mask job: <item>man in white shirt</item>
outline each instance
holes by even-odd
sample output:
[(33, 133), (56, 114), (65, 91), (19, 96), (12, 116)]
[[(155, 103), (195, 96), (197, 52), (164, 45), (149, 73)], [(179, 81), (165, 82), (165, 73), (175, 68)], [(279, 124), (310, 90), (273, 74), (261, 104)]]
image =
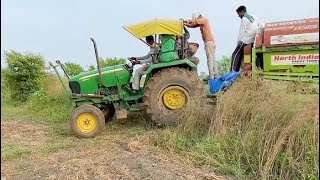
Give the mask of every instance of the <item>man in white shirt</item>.
[(255, 38), (256, 34), (259, 29), (264, 27), (264, 24), (257, 18), (247, 13), (247, 10), (245, 6), (241, 6), (236, 9), (236, 11), (238, 15), (241, 19), (241, 23), (238, 38), (237, 46), (234, 51), (232, 55), (231, 70), (233, 70), (237, 72), (240, 70), (241, 62), (243, 58), (244, 54), (243, 50), (245, 45), (252, 44), (254, 43)]
[(150, 46), (150, 50), (148, 54), (144, 56), (140, 57), (131, 57), (130, 59), (136, 64), (143, 64), (145, 65), (141, 67), (136, 70), (133, 77), (132, 87), (133, 93), (136, 93), (139, 89), (140, 85), (140, 81), (141, 77), (152, 62), (153, 57), (152, 57), (158, 50), (153, 36), (147, 36), (146, 39), (147, 44)]

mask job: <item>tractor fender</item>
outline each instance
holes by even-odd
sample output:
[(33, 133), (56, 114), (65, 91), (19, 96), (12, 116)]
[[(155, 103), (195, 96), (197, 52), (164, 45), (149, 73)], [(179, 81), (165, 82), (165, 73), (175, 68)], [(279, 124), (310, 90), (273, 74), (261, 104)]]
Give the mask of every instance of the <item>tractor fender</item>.
[(161, 69), (172, 67), (181, 67), (192, 70), (196, 68), (198, 66), (191, 61), (187, 59), (183, 60), (177, 60), (166, 63), (159, 63), (150, 65), (144, 73), (146, 75), (150, 74), (152, 72), (157, 71)]

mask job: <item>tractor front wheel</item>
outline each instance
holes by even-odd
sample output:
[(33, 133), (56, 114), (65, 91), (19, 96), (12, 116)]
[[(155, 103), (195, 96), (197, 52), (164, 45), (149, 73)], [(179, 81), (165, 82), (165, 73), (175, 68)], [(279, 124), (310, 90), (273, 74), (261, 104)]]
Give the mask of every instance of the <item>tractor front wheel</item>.
[(73, 112), (70, 118), (69, 123), (70, 128), (74, 135), (80, 138), (90, 138), (94, 137), (102, 131), (104, 130), (105, 126), (105, 118), (103, 112), (98, 108), (92, 105), (83, 105), (81, 106), (76, 108)]
[(198, 99), (203, 97), (204, 93), (203, 86), (197, 75), (186, 69), (182, 68), (175, 67), (162, 70), (156, 74), (148, 81), (143, 98), (144, 106), (146, 113), (152, 121), (158, 126), (166, 126), (175, 125), (178, 117), (181, 112), (185, 107), (189, 105), (190, 100), (197, 98)]

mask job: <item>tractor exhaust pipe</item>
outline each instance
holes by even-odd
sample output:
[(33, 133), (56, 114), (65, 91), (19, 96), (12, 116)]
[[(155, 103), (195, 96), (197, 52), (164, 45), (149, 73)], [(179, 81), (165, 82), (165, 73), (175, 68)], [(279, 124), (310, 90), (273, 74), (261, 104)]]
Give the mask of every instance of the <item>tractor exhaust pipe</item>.
[(98, 72), (99, 74), (99, 88), (105, 87), (103, 85), (102, 77), (101, 68), (100, 66), (98, 53), (96, 43), (94, 39), (92, 38), (90, 38), (93, 43), (95, 52), (96, 59)]

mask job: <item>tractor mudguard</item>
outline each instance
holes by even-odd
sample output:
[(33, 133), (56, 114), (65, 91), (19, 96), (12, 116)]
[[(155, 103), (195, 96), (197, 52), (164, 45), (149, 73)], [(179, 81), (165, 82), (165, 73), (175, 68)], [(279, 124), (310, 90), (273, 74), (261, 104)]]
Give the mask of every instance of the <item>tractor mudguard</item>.
[(165, 68), (170, 67), (185, 66), (191, 68), (191, 69), (195, 69), (197, 67), (194, 63), (187, 59), (183, 60), (177, 60), (166, 63), (151, 64), (153, 65), (149, 66), (148, 69), (143, 73), (147, 75), (148, 74), (154, 70), (157, 69), (161, 69)]

